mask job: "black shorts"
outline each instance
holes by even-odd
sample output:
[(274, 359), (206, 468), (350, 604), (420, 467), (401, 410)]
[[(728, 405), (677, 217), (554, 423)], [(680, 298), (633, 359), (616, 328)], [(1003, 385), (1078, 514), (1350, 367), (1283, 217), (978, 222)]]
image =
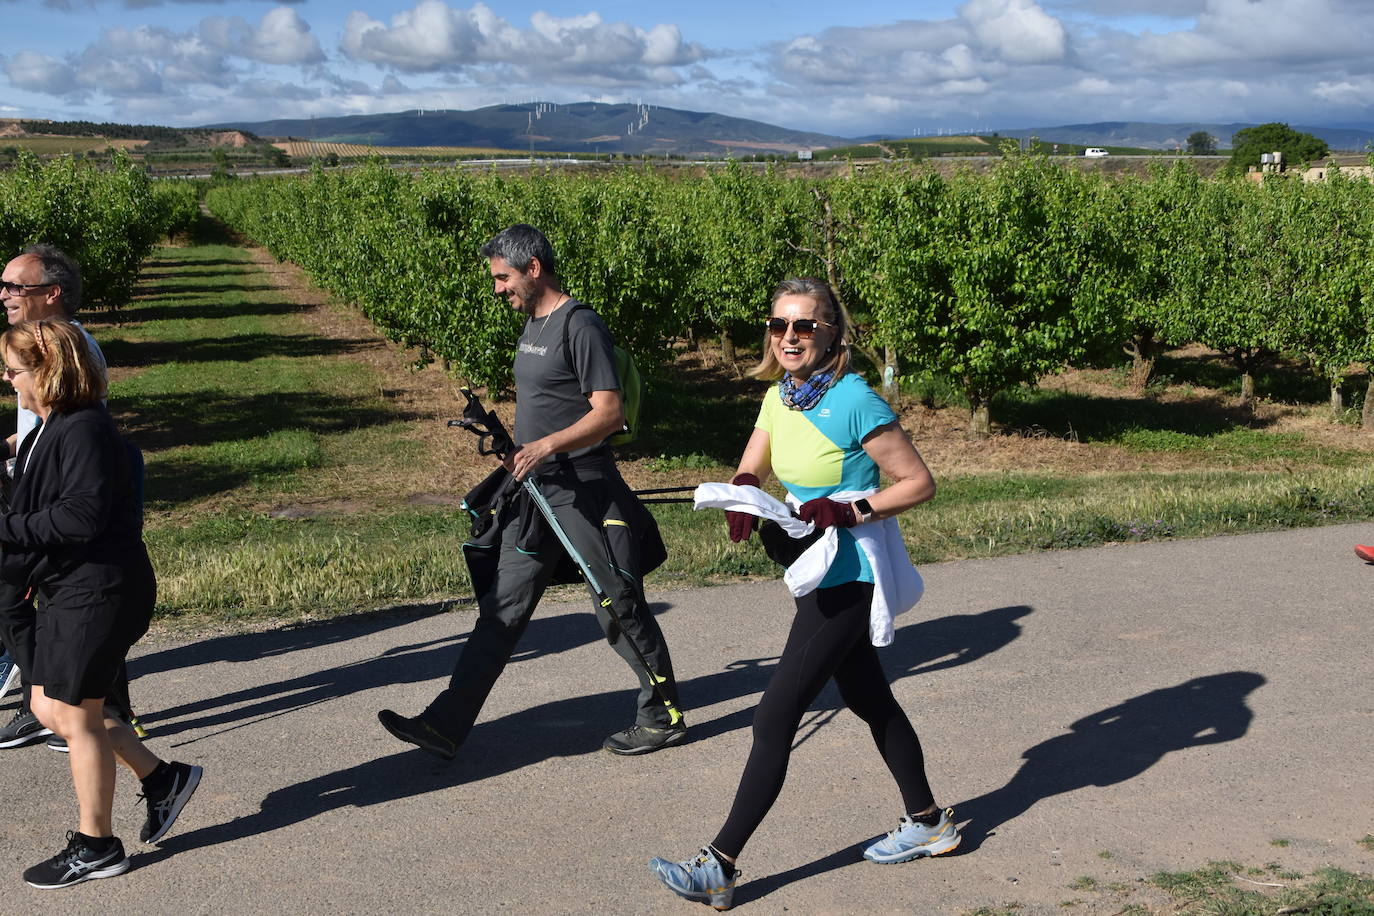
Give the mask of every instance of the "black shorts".
[(115, 684), (128, 651), (148, 630), (153, 603), (143, 588), (97, 591), (57, 586), (40, 589), (35, 625), (32, 670), (24, 672), (32, 684), (43, 686), (44, 696), (77, 706), (86, 699), (107, 697)]

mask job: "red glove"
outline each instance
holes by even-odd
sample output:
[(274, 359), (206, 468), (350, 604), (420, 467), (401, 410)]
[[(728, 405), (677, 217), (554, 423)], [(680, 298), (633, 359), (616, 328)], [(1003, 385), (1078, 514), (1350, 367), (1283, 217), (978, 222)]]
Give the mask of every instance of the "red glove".
[(840, 528), (853, 527), (857, 522), (857, 516), (851, 504), (836, 501), (826, 498), (817, 498), (802, 504), (798, 510), (798, 515), (801, 520), (814, 523), (819, 528), (833, 527)]
[[(725, 513), (730, 540), (737, 543), (748, 539), (757, 521), (757, 517), (748, 513), (727, 510)], [(747, 472), (738, 474), (730, 481), (732, 485), (759, 487), (760, 480), (753, 474)]]

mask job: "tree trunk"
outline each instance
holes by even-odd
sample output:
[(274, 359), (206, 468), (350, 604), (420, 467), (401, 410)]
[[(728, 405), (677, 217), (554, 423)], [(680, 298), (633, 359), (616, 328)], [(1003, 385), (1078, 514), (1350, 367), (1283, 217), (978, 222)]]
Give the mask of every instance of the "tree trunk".
[(882, 389), (883, 397), (890, 401), (897, 393), (897, 377), (898, 367), (896, 353), (894, 347), (888, 346), (884, 352), (884, 363), (882, 375)]
[(722, 329), (720, 336), (722, 355), (722, 360), (728, 366), (735, 367), (735, 349), (728, 329)]
[(980, 441), (989, 439), (991, 435), (990, 412), (990, 398), (974, 394), (969, 394), (970, 410), (970, 422), (966, 437), (971, 440)]
[(1249, 404), (1254, 400), (1255, 392), (1254, 378), (1251, 370), (1247, 368), (1242, 370), (1241, 379), (1240, 400), (1245, 404)]
[(1330, 389), (1330, 404), (1332, 411), (1339, 414), (1344, 409), (1343, 398), (1343, 394), (1340, 382), (1338, 381), (1331, 384)]
[(1158, 352), (1152, 329), (1143, 329), (1135, 336), (1127, 350), (1133, 359), (1129, 380), (1131, 388), (1137, 391), (1144, 390), (1151, 379)]
[(1362, 411), (1361, 424), (1362, 428), (1366, 430), (1374, 430), (1374, 373), (1371, 373), (1370, 380), (1367, 387), (1364, 403)]

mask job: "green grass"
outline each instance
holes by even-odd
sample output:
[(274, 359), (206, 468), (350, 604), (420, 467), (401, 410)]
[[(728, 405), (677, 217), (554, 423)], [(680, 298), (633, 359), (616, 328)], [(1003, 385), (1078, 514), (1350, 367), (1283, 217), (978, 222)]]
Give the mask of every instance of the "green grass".
[(149, 533), (149, 547), (156, 560), (166, 616), (209, 615), (222, 619), (252, 618), (265, 614), (295, 619), (417, 600), (439, 600), (471, 592), (459, 545), (467, 535), (468, 522), (455, 511), (413, 510), (283, 520), (252, 511), (212, 514), (187, 524), (162, 527)]
[(1236, 879), (1243, 869), (1234, 862), (1214, 862), (1203, 868), (1189, 872), (1161, 872), (1151, 877), (1150, 882), (1170, 895), (1190, 912), (1220, 916), (1269, 916), (1276, 913), (1304, 913), (1319, 916), (1369, 916), (1374, 913), (1374, 879), (1340, 869), (1323, 867), (1309, 876), (1268, 867), (1265, 884), (1277, 884), (1281, 887), (1266, 887)]
[(379, 378), (365, 364), (345, 359), (352, 344), (315, 335), (300, 316), (301, 309), (264, 280), (242, 249), (222, 244), (162, 249), (144, 269), (144, 297), (120, 314), (121, 323), (96, 331), (115, 374), (110, 407), (146, 454), (148, 541), (160, 579), (160, 612), (163, 616), (284, 614), (303, 615), (376, 606), (423, 596), (451, 596), (466, 587), (466, 573), (454, 545), (462, 536), (452, 510), (410, 508), (288, 520), (271, 518), (258, 506), (303, 497), (347, 500), (349, 476), (369, 476), (421, 457), (405, 420), (379, 396)]
[(1271, 864), (1263, 868), (1245, 867), (1231, 861), (1215, 861), (1191, 871), (1159, 872), (1143, 881), (1104, 884), (1089, 876), (1078, 877), (1069, 888), (1091, 896), (1060, 902), (1061, 907), (1088, 905), (1092, 912), (1110, 912), (1124, 916), (1144, 916), (1149, 913), (1188, 913), (1206, 916), (1275, 916), (1279, 914), (1302, 913), (1318, 916), (1371, 916), (1374, 912), (1374, 878), (1337, 868), (1321, 868), (1308, 875)]

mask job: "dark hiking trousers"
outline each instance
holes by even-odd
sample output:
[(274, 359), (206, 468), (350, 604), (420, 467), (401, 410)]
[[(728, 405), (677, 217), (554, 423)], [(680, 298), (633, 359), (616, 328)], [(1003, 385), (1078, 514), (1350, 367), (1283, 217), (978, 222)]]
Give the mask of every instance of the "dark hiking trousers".
[[(596, 616), (612, 648), (631, 667), (639, 681), (637, 724), (662, 728), (670, 723), (670, 714), (626, 640), (631, 638), (662, 683), (658, 686), (677, 708), (678, 694), (669, 653), (661, 631), (649, 609), (637, 577), (640, 566), (637, 542), (625, 521), (617, 490), (629, 491), (616, 475), (614, 480), (598, 480), (566, 486), (545, 479), (538, 484), (570, 540), (611, 600), (611, 608), (596, 606)], [(513, 510), (499, 545), (499, 558), (489, 585), (478, 590), (479, 615), (455, 665), (448, 685), (421, 714), (421, 719), (457, 744), (463, 743), (530, 620), (536, 606), (561, 563), (566, 563), (565, 550), (550, 531), (531, 550), (530, 539), (516, 536)]]

